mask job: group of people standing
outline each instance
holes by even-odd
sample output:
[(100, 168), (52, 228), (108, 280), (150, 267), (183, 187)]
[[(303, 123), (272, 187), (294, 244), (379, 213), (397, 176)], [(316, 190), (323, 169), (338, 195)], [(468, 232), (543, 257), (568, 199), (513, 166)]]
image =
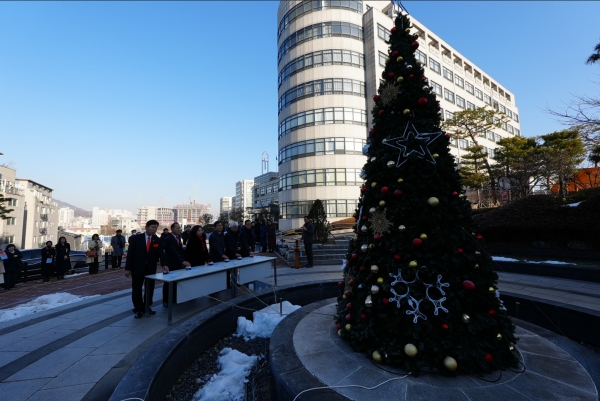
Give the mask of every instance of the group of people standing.
[(43, 282), (49, 282), (52, 275), (56, 273), (57, 280), (61, 280), (64, 279), (64, 275), (71, 269), (70, 254), (70, 245), (64, 236), (59, 238), (59, 242), (53, 247), (52, 241), (47, 241), (45, 247), (41, 249), (41, 271)]
[(22, 265), (22, 260), (23, 256), (20, 251), (16, 248), (14, 244), (8, 244), (5, 251), (0, 251), (0, 277), (5, 290), (9, 290), (15, 287), (16, 281), (16, 274), (20, 265)]

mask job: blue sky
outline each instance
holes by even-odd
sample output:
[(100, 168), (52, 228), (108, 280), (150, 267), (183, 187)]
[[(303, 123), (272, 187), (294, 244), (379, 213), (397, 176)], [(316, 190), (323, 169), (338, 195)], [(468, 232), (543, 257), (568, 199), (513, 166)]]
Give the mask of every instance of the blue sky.
[[(276, 17), (278, 2), (222, 2), (0, 2), (0, 130), (2, 163), (13, 162), (19, 176), (33, 179), (55, 189), (54, 197), (89, 210), (94, 206), (135, 210), (141, 204), (170, 206), (188, 201), (196, 193), (197, 203), (212, 203), (214, 213), (218, 213), (218, 198), (235, 194), (234, 181), (252, 178), (261, 173), (261, 153), (269, 152), (271, 170), (277, 169), (277, 108)], [(405, 1), (405, 5), (413, 16), (516, 95), (524, 136), (538, 135), (564, 128), (542, 111), (546, 105), (558, 106), (573, 93), (597, 95), (600, 67), (583, 64), (600, 38), (597, 18), (600, 13), (600, 2), (459, 2)]]

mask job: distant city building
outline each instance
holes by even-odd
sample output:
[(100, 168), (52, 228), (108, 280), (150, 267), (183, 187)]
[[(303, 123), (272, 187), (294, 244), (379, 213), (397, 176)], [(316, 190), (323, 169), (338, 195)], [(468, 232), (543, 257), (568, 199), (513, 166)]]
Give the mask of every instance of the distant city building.
[(22, 248), (23, 219), (25, 202), (24, 191), (24, 187), (16, 182), (16, 170), (5, 166), (0, 166), (0, 192), (4, 197), (13, 199), (3, 204), (9, 209), (13, 209), (13, 211), (7, 215), (10, 217), (6, 220), (0, 219), (0, 248), (4, 249), (6, 244), (10, 243), (14, 243), (18, 248)]
[(73, 223), (75, 219), (74, 212), (74, 210), (68, 207), (63, 207), (58, 210), (59, 215), (58, 220), (58, 225), (64, 229), (68, 228), (73, 227)]
[(137, 220), (140, 226), (140, 227), (144, 227), (147, 221), (152, 220), (157, 220), (160, 225), (170, 226), (174, 221), (174, 212), (172, 208), (153, 206), (142, 206), (138, 211), (137, 216)]
[(263, 207), (267, 207), (271, 204), (278, 204), (278, 172), (269, 172), (254, 178), (253, 195), (253, 208), (258, 209)]
[(252, 189), (254, 185), (254, 180), (243, 180), (236, 182), (236, 194), (233, 200), (233, 208), (243, 208), (245, 212), (246, 208), (252, 208)]
[(227, 212), (232, 208), (233, 202), (233, 197), (223, 197), (221, 198), (220, 199), (220, 213)]
[(189, 203), (187, 204), (180, 204), (173, 207), (174, 216), (174, 220), (179, 223), (183, 225), (190, 224), (197, 224), (201, 221), (204, 214), (210, 214), (211, 206), (210, 204), (205, 204)]
[(92, 210), (92, 226), (95, 226), (100, 227), (100, 226), (108, 224), (109, 214), (105, 209), (103, 209), (94, 206)]
[(52, 189), (30, 179), (17, 178), (15, 182), (24, 188), (24, 211), (23, 216), (22, 249), (42, 247), (48, 241), (56, 242), (58, 231), (58, 207), (57, 203), (52, 201)]

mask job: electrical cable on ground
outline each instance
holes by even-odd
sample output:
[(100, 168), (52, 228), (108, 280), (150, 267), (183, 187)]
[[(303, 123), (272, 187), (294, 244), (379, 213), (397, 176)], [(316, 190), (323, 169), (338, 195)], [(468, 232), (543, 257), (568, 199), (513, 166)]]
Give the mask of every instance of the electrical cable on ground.
[(296, 401), (302, 394), (310, 391), (326, 389), (343, 388), (360, 388), (368, 390), (373, 390), (391, 381), (400, 380), (405, 378), (413, 372), (410, 372), (404, 376), (389, 379), (373, 387), (368, 387), (360, 385), (349, 385), (333, 386), (329, 386), (317, 387), (304, 390), (297, 394), (293, 401)]

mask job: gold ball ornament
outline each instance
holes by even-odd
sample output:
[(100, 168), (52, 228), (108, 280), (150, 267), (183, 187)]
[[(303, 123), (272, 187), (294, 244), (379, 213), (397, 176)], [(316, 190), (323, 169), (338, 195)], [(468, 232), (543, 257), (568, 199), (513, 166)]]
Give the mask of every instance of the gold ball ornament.
[(490, 292), (495, 292), (495, 288), (490, 286), (488, 289)]
[(374, 248), (374, 244), (369, 244), (369, 249), (370, 249)]
[(375, 362), (380, 363), (382, 362), (382, 357), (380, 353), (377, 350), (372, 353), (372, 358)]
[(373, 285), (371, 288), (371, 292), (374, 294), (377, 294), (379, 291), (379, 287), (377, 285)]
[(342, 337), (340, 336), (342, 336), (342, 331), (340, 328), (338, 331), (338, 336)]
[(455, 359), (449, 356), (445, 358), (443, 362), (445, 367), (450, 371), (454, 372), (457, 368), (457, 363)]
[(420, 235), (420, 239), (423, 240), (427, 240), (428, 238), (428, 236), (424, 233)]
[(397, 181), (398, 183), (402, 183), (403, 181), (403, 179), (402, 178), (398, 178)]
[(367, 307), (371, 307), (373, 303), (370, 295), (368, 295), (365, 300), (365, 306)]
[(384, 207), (386, 204), (386, 202), (382, 200), (382, 201), (379, 202), (379, 205), (380, 207)]
[(379, 267), (377, 265), (373, 265), (371, 266), (371, 270), (373, 273), (377, 273), (379, 271)]
[(410, 343), (409, 343), (405, 345), (404, 350), (407, 356), (411, 357), (411, 358), (416, 356), (418, 352), (417, 347), (414, 345)]
[(372, 188), (376, 188), (377, 184), (378, 183), (374, 182), (370, 184), (372, 185), (371, 186)]
[(352, 326), (350, 324), (346, 324), (345, 329), (347, 330), (345, 331), (350, 331)]
[(388, 57), (385, 62), (387, 64), (389, 64), (390, 60), (391, 61)]
[(397, 62), (399, 62), (403, 61), (403, 57), (402, 56), (398, 56), (396, 59)]
[(403, 81), (403, 77), (398, 77), (396, 81), (398, 84), (402, 83)]
[(348, 297), (344, 294), (343, 296), (342, 294), (342, 298), (345, 299)]
[(354, 236), (353, 239), (355, 241), (359, 238), (356, 236)]
[(439, 154), (435, 153), (432, 155), (434, 158), (439, 158)]
[(406, 33), (410, 33), (410, 28), (406, 28), (405, 31)]
[(427, 201), (429, 205), (433, 207), (437, 207), (439, 204), (439, 199), (435, 197), (430, 197)]
[(404, 109), (403, 113), (406, 115), (410, 114), (411, 113), (410, 109)]
[(417, 261), (414, 260), (409, 262), (409, 267), (414, 268), (418, 267), (418, 265)]
[(375, 207), (371, 207), (369, 210), (370, 213), (372, 213), (376, 212), (376, 208)]
[(474, 268), (479, 268), (479, 266), (480, 265), (476, 264), (475, 263)]
[(497, 338), (500, 342), (503, 338), (502, 334), (499, 333), (497, 334)]
[(384, 280), (382, 277), (380, 277), (377, 279), (377, 283), (379, 284), (383, 284)]
[(462, 317), (463, 322), (466, 323), (470, 323), (470, 319), (469, 315), (465, 314), (463, 314)]

